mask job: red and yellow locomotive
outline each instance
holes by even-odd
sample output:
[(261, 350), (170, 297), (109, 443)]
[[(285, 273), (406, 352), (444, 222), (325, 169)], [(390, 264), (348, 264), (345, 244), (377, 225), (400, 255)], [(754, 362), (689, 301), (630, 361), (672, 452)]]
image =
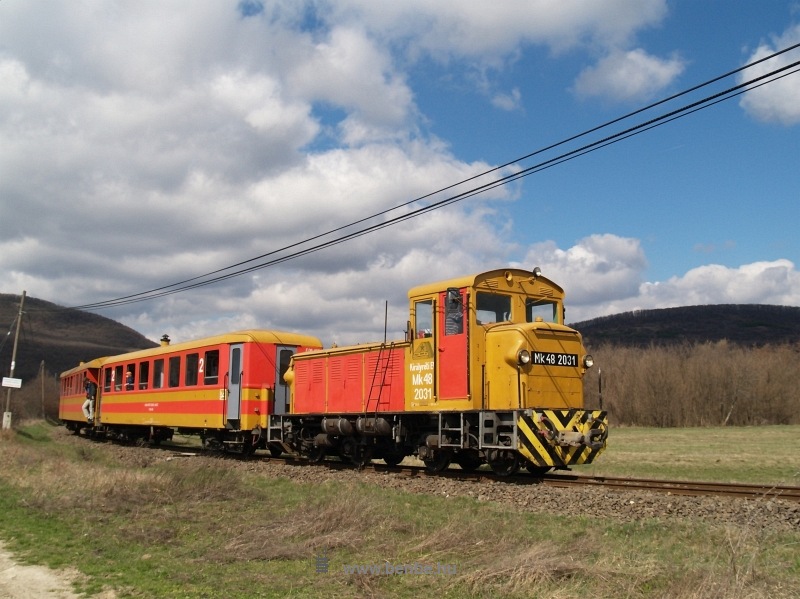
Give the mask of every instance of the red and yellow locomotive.
[(582, 379), (593, 360), (585, 351), (579, 332), (564, 325), (563, 290), (536, 270), (497, 270), (413, 288), (409, 291), (410, 313), (405, 340), (296, 353), (286, 379), (292, 388), (289, 414), (272, 414), (266, 440), (272, 449), (297, 452), (317, 461), (329, 453), (359, 463), (378, 457), (393, 465), (409, 455), (417, 455), (433, 471), (443, 469), (453, 461), (469, 471), (487, 462), (497, 474), (513, 474), (522, 464), (535, 473), (593, 461), (606, 446), (607, 413), (584, 408)]
[[(486, 462), (497, 473), (507, 475), (524, 465), (534, 473), (592, 462), (606, 446), (607, 413), (584, 408), (582, 377), (592, 364), (578, 332), (564, 325), (563, 289), (539, 273), (507, 268), (416, 287), (409, 292), (410, 315), (404, 340), (324, 349), (315, 337), (270, 331), (246, 331), (95, 360), (62, 374), (61, 418), (71, 429), (122, 438), (169, 439), (175, 430), (200, 435), (208, 445), (248, 451), (265, 447), (275, 454), (287, 452), (318, 461), (330, 455), (362, 464), (376, 458), (393, 465), (414, 454), (431, 470), (442, 470), (453, 461), (469, 471)], [(96, 409), (89, 422), (79, 407), (84, 400), (84, 376), (97, 385)]]

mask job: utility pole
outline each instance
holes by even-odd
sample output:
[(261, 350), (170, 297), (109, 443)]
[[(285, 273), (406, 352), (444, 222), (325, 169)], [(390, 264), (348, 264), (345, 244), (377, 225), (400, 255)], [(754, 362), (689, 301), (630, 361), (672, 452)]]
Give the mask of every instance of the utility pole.
[[(17, 318), (15, 338), (12, 353), (12, 358), (9, 379), (13, 379), (20, 329), (22, 318), (26, 292), (24, 289), (22, 295), (19, 309), (19, 313)], [(12, 388), (9, 385), (7, 393), (7, 398), (2, 426), (3, 430), (11, 428), (11, 415), (10, 408), (11, 392)]]
[(45, 361), (41, 360), (40, 369), (39, 375), (41, 388), (41, 416), (43, 420), (46, 419), (45, 404)]

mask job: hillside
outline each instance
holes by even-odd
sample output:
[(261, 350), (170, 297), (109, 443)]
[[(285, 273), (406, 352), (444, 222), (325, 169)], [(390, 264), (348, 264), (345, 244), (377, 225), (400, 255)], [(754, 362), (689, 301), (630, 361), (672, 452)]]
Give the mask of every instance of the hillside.
[[(156, 346), (157, 344), (135, 331), (113, 320), (95, 314), (64, 308), (52, 303), (26, 296), (17, 352), (16, 366), (14, 376), (25, 381), (37, 376), (42, 360), (47, 371), (56, 374), (97, 357), (122, 353)], [(0, 330), (3, 336), (0, 352), (0, 374), (8, 377), (11, 361), (15, 329), (12, 325), (19, 311), (20, 295), (0, 294)]]
[[(570, 324), (582, 333), (588, 347), (597, 347), (604, 344), (640, 347), (688, 342), (702, 342), (723, 340), (747, 346), (800, 342), (800, 308), (768, 305), (710, 305), (629, 312)], [(47, 371), (56, 374), (96, 357), (117, 354), (158, 345), (137, 332), (115, 321), (95, 314), (69, 309), (27, 296), (17, 355), (15, 377), (27, 380), (35, 377), (43, 360)], [(20, 296), (0, 293), (0, 334), (4, 335), (0, 352), (0, 375), (8, 376), (13, 346), (13, 323), (18, 311)]]
[(757, 346), (800, 342), (800, 308), (770, 305), (712, 305), (633, 311), (570, 324), (583, 334), (585, 343), (591, 347), (607, 344), (641, 347), (652, 345), (665, 345), (685, 342), (689, 343), (725, 340), (740, 345)]

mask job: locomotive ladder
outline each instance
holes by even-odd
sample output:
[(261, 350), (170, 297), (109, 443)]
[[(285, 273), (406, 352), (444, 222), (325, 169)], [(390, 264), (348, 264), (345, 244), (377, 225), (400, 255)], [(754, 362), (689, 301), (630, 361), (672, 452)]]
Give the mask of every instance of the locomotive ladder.
[[(394, 341), (387, 347), (388, 306), (388, 301), (385, 302), (384, 325), (384, 338), (379, 350), (374, 369), (367, 400), (364, 409), (365, 418), (372, 411), (376, 419), (381, 397), (385, 383), (391, 360), (391, 350), (394, 345)], [(379, 376), (379, 370), (382, 370), (379, 383), (375, 383)], [(374, 410), (369, 409), (374, 401)], [(377, 394), (374, 392), (377, 388)]]
[(365, 416), (372, 412), (376, 417), (378, 411), (383, 389), (385, 386), (387, 374), (391, 366), (392, 352), (394, 342), (388, 345), (385, 342), (381, 344), (376, 360), (367, 400), (365, 407)]

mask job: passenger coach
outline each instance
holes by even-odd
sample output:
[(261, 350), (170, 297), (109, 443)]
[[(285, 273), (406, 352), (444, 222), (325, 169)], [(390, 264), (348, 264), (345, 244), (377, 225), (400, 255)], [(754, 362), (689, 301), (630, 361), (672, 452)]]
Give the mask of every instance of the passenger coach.
[[(160, 347), (95, 360), (63, 373), (61, 379), (60, 417), (71, 430), (91, 429), (92, 434), (131, 440), (143, 439), (155, 442), (171, 438), (175, 430), (200, 435), (207, 445), (248, 451), (263, 445), (262, 432), (266, 427), (268, 415), (286, 413), (288, 408), (288, 387), (283, 378), (293, 354), (312, 348), (321, 348), (321, 342), (313, 337), (292, 333), (261, 330), (248, 330), (173, 345), (165, 335)], [(98, 388), (93, 418), (88, 422), (81, 409), (85, 394), (83, 383), (84, 376), (95, 382)]]

